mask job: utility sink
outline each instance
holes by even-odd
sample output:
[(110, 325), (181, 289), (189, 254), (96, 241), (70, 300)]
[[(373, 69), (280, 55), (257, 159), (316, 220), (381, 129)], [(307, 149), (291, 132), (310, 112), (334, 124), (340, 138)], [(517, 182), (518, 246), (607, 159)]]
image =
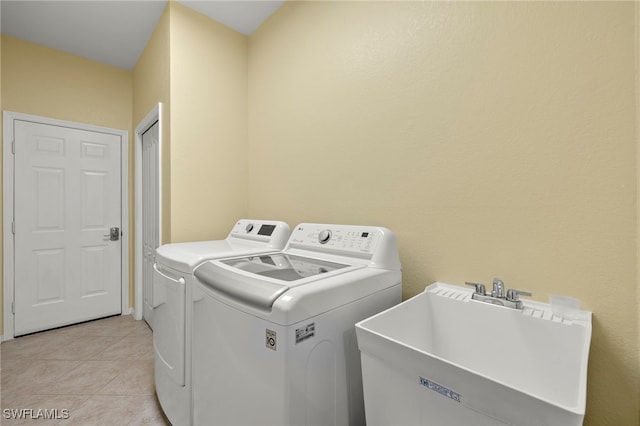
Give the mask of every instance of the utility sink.
[(390, 309), (356, 324), (357, 339), (361, 354), (367, 425), (581, 425), (585, 414), (588, 358), (591, 336), (591, 312), (575, 311), (569, 318), (554, 315), (549, 304), (524, 300), (524, 309), (507, 308), (472, 299), (472, 290), (439, 282), (426, 287), (424, 292)]

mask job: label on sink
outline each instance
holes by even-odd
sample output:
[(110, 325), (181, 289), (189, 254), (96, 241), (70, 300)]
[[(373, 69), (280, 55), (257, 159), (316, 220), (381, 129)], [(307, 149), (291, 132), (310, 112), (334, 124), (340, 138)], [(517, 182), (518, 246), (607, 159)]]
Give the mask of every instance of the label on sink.
[(419, 376), (419, 381), (420, 385), (425, 387), (440, 394), (453, 400), (459, 403), (461, 402), (461, 394), (458, 393), (446, 387), (432, 381), (421, 376)]

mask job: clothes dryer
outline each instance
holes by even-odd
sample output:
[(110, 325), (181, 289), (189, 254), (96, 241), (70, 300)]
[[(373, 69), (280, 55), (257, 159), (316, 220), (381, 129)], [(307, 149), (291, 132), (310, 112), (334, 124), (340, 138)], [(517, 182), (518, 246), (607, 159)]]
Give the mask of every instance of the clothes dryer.
[(388, 229), (380, 227), (312, 224), (299, 224), (293, 231), (285, 249), (278, 253), (210, 260), (196, 268), (192, 299), (193, 321), (192, 361), (193, 419), (195, 425), (364, 425), (364, 409), (360, 361), (355, 332), (355, 323), (401, 302), (401, 271), (395, 235)]
[(165, 414), (173, 425), (191, 425), (191, 303), (187, 303), (191, 298), (194, 268), (208, 259), (238, 255), (254, 255), (281, 250), (285, 245), (289, 236), (289, 227), (285, 222), (242, 219), (235, 224), (225, 240), (206, 241), (170, 244), (157, 248), (154, 266), (153, 283), (154, 331), (153, 335), (154, 357), (154, 370), (156, 393)]

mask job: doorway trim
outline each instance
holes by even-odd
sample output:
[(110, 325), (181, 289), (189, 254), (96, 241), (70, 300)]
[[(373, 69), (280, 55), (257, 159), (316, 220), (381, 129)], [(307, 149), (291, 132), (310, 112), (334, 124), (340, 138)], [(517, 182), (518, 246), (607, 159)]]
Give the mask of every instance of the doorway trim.
[(14, 204), (14, 169), (13, 146), (14, 122), (18, 120), (71, 128), (93, 132), (99, 132), (119, 136), (121, 140), (121, 225), (122, 232), (121, 243), (121, 311), (123, 316), (131, 313), (129, 302), (129, 186), (129, 154), (128, 131), (121, 130), (44, 117), (8, 111), (3, 111), (3, 205), (2, 209), (3, 219), (3, 334), (0, 338), (3, 341), (14, 339), (14, 316), (13, 312), (14, 292), (14, 261), (15, 257), (13, 232)]
[(160, 101), (135, 128), (134, 169), (135, 218), (134, 267), (134, 306), (132, 314), (136, 320), (141, 320), (143, 316), (142, 250), (143, 252), (142, 219), (142, 136), (157, 120), (159, 129), (158, 148), (158, 230), (159, 244), (163, 245), (162, 224), (162, 160), (163, 132), (163, 106)]

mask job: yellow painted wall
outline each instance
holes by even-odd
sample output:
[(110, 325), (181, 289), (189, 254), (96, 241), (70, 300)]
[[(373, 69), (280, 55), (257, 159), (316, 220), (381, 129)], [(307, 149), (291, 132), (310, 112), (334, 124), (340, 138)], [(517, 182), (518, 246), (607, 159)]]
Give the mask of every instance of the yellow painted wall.
[[(640, 239), (640, 4), (635, 1), (635, 18), (636, 44), (635, 49), (636, 71), (636, 161), (636, 221), (637, 225), (636, 238), (636, 242), (637, 268), (640, 268)], [(639, 346), (638, 352), (640, 353), (640, 270), (636, 270), (637, 287), (638, 325), (637, 330)], [(638, 363), (640, 371), (640, 357), (639, 355)]]
[[(162, 234), (163, 242), (171, 242), (171, 195), (170, 188), (171, 176), (170, 149), (171, 129), (170, 74), (170, 8), (166, 7), (133, 70), (133, 127), (137, 126), (160, 101), (163, 105), (162, 130), (163, 143), (162, 150), (164, 154), (162, 158), (162, 180), (163, 184), (162, 193)], [(133, 255), (135, 259), (135, 251), (131, 250)], [(132, 156), (131, 168), (134, 162)], [(131, 288), (132, 294), (134, 286), (132, 284)], [(133, 295), (131, 295), (133, 304)]]
[(246, 37), (176, 2), (170, 2), (171, 12), (170, 40), (171, 72), (171, 238), (173, 242), (224, 238), (235, 221), (246, 214), (247, 182), (247, 43)]
[[(247, 38), (212, 20), (172, 0), (167, 6), (133, 71), (133, 125), (137, 125), (158, 102), (163, 102), (163, 152), (162, 225), (163, 243), (224, 238), (229, 228), (238, 218), (246, 216), (247, 144)], [(133, 284), (130, 297), (134, 305)]]
[[(132, 80), (130, 72), (21, 40), (2, 35), (2, 88), (1, 109), (5, 110), (125, 130), (132, 134)], [(0, 323), (2, 316), (2, 306), (0, 302)], [(128, 154), (132, 159), (132, 151)], [(134, 264), (130, 264), (131, 271)]]
[(2, 53), (3, 57), (2, 66), (2, 108), (11, 111), (131, 131), (132, 123), (132, 80), (130, 72), (18, 39), (3, 35)]
[(550, 294), (574, 295), (594, 314), (590, 359), (586, 425), (639, 425), (640, 380), (638, 306), (636, 110), (634, 3), (628, 2), (287, 2), (249, 39), (249, 156), (248, 215), (279, 218), (293, 224), (304, 221), (386, 225), (397, 233), (401, 253), (404, 297), (415, 295), (434, 280), (462, 284), (465, 280), (489, 282), (498, 275), (509, 287), (532, 291), (536, 300), (547, 301)]

